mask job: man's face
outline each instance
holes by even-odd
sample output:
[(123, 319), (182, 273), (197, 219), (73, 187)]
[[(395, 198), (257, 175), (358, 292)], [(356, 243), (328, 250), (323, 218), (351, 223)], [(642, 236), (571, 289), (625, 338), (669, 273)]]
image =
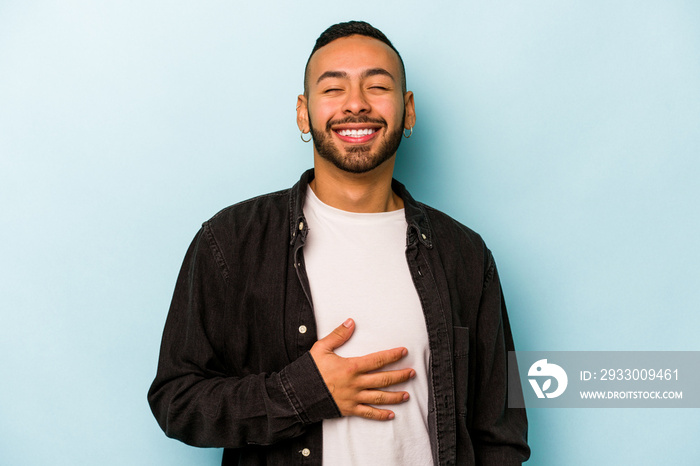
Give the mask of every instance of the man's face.
[(391, 48), (376, 39), (355, 35), (336, 40), (319, 49), (312, 57), (309, 63), (307, 96), (299, 96), (297, 119), (301, 131), (311, 130), (314, 142), (314, 148), (317, 155), (344, 171), (352, 173), (365, 173), (381, 165), (395, 154), (400, 142), (405, 123), (412, 126), (415, 119), (412, 92), (402, 92), (402, 78), (399, 58)]

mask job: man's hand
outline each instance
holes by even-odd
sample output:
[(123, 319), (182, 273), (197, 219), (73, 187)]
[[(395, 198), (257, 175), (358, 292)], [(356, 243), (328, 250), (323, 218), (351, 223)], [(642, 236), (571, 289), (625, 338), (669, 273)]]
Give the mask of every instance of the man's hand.
[(389, 420), (394, 418), (394, 412), (376, 408), (368, 405), (384, 405), (397, 404), (408, 400), (409, 395), (406, 391), (397, 392), (385, 391), (380, 389), (403, 382), (415, 376), (415, 371), (410, 368), (396, 370), (373, 372), (401, 359), (407, 354), (407, 348), (396, 348), (377, 352), (360, 357), (344, 358), (335, 354), (334, 350), (344, 344), (354, 332), (355, 326), (353, 319), (348, 319), (331, 333), (314, 344), (310, 352), (327, 386), (343, 416), (358, 416), (375, 420)]

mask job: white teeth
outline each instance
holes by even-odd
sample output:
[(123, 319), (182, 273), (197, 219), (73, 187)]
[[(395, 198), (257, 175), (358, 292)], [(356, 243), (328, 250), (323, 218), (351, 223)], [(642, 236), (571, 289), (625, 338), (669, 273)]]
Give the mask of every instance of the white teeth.
[(358, 130), (352, 129), (353, 130), (344, 129), (337, 132), (340, 136), (359, 138), (373, 133), (377, 130), (372, 128), (365, 129)]

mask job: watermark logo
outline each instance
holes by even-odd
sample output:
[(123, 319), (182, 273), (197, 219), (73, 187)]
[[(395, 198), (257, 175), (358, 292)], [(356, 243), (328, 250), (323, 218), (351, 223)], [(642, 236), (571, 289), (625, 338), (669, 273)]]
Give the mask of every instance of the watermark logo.
[[(532, 364), (528, 372), (528, 377), (537, 377), (528, 379), (538, 398), (555, 398), (564, 393), (568, 384), (568, 378), (566, 373), (563, 368), (558, 365), (547, 362), (547, 359), (541, 359)], [(557, 384), (554, 391), (549, 392), (552, 384), (552, 378), (556, 380)], [(540, 387), (537, 378), (546, 378)]]

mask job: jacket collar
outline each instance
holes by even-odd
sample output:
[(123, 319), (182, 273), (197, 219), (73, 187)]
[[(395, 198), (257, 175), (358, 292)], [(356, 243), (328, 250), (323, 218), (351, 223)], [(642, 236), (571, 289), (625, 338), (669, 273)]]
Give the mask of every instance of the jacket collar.
[[(432, 248), (432, 236), (429, 222), (424, 205), (415, 201), (403, 184), (392, 178), (392, 190), (403, 199), (406, 220), (408, 225), (407, 234), (407, 245), (417, 240), (430, 249)], [(303, 173), (299, 181), (291, 188), (289, 205), (290, 221), (290, 244), (294, 244), (298, 237), (303, 243), (308, 232), (308, 226), (303, 211), (303, 207), (309, 183), (314, 177), (314, 169), (309, 169)]]

